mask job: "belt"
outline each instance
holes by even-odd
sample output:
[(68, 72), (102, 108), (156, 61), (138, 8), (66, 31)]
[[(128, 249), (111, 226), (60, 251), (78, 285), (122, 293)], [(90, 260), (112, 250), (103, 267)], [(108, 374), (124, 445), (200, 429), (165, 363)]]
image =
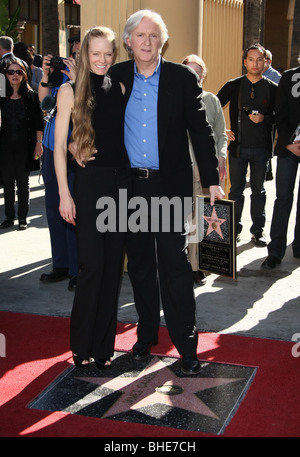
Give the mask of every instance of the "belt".
[(132, 168), (131, 170), (133, 175), (138, 177), (140, 178), (147, 179), (151, 178), (156, 177), (159, 175), (159, 170), (150, 169), (144, 168)]

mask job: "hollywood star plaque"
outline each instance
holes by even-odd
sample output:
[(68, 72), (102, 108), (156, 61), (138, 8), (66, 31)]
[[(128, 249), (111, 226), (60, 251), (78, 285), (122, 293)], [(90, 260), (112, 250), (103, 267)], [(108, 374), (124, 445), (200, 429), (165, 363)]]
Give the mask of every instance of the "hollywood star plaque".
[(198, 250), (198, 261), (199, 269), (207, 271), (215, 274), (228, 276), (232, 278), (236, 278), (236, 241), (235, 226), (234, 222), (235, 218), (235, 202), (230, 200), (217, 200), (213, 206), (210, 205), (210, 198), (199, 195), (196, 198), (196, 211)]

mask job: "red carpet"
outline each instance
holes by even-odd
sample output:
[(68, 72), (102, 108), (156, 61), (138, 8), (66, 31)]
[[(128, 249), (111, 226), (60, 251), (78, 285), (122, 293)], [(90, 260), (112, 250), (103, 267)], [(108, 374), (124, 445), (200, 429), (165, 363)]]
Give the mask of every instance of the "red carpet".
[[(76, 415), (67, 413), (42, 411), (28, 408), (27, 405), (70, 365), (71, 361), (69, 347), (69, 319), (33, 315), (1, 312), (0, 317), (0, 333), (4, 335), (6, 340), (6, 357), (0, 357), (0, 437), (172, 437), (193, 438), (214, 435), (140, 424), (135, 424), (116, 421)], [(294, 343), (265, 339), (260, 339), (231, 335), (223, 335), (211, 333), (201, 333), (199, 340), (198, 354), (201, 360), (257, 367), (257, 372), (249, 390), (223, 434), (222, 437), (295, 437), (300, 435), (300, 411), (299, 400), (300, 358), (293, 357), (291, 350)], [(116, 351), (129, 351), (136, 337), (135, 326), (131, 324), (119, 324), (116, 342)], [(165, 328), (160, 329), (159, 343), (153, 352), (159, 355), (177, 356)]]

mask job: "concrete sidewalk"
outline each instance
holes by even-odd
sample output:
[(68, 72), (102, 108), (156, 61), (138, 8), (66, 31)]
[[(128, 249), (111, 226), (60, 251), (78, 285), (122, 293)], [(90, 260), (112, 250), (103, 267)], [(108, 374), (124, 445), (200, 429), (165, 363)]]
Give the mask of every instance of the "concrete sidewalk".
[[(287, 252), (280, 266), (271, 271), (261, 270), (261, 263), (267, 255), (267, 248), (256, 247), (250, 240), (250, 189), (247, 187), (243, 220), (244, 227), (237, 250), (237, 280), (210, 274), (205, 286), (195, 287), (197, 306), (197, 326), (199, 330), (226, 333), (233, 333), (242, 335), (291, 341), (294, 334), (300, 332), (300, 260), (293, 257), (291, 248), (295, 218), (295, 201), (289, 224)], [(44, 203), (44, 189), (42, 178), (34, 173), (31, 177), (31, 204), (28, 229), (24, 231), (17, 231), (17, 225), (5, 231), (0, 231), (0, 311), (7, 311), (69, 317), (72, 307), (73, 293), (67, 290), (68, 281), (51, 284), (42, 284), (39, 280), (41, 274), (50, 271), (52, 267), (50, 241)], [(133, 323), (137, 321), (131, 286), (127, 273), (124, 273), (119, 303), (119, 321)], [(265, 233), (268, 238), (275, 196), (275, 179), (266, 183), (267, 195), (267, 221)], [(4, 221), (3, 189), (0, 188), (0, 222)], [(276, 169), (276, 159), (273, 159), (274, 176)], [(297, 200), (297, 186), (294, 200)], [(165, 325), (162, 311), (162, 325)]]

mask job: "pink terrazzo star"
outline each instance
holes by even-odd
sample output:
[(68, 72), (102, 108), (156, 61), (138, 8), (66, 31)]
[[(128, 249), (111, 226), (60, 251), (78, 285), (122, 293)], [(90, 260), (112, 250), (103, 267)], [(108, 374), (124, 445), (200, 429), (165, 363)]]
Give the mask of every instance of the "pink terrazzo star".
[(220, 226), (227, 220), (225, 219), (218, 218), (215, 207), (213, 207), (212, 213), (210, 217), (208, 216), (203, 216), (203, 218), (207, 221), (209, 225), (206, 234), (206, 236), (210, 234), (211, 232), (216, 231), (221, 238), (223, 239), (223, 236), (222, 231)]
[(160, 403), (170, 406), (179, 408), (214, 418), (219, 419), (195, 394), (197, 392), (238, 381), (242, 378), (195, 378), (187, 377), (181, 378), (176, 376), (158, 357), (154, 357), (147, 367), (136, 377), (127, 377), (119, 376), (114, 378), (78, 377), (80, 380), (100, 385), (109, 389), (116, 391), (121, 391), (122, 395), (114, 404), (103, 416), (105, 418), (130, 410), (134, 410)]

